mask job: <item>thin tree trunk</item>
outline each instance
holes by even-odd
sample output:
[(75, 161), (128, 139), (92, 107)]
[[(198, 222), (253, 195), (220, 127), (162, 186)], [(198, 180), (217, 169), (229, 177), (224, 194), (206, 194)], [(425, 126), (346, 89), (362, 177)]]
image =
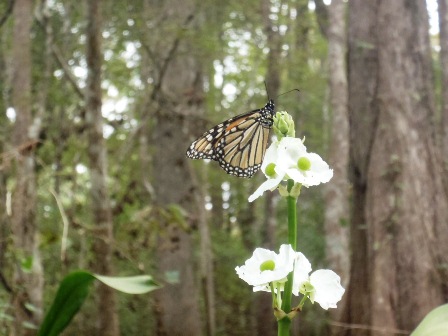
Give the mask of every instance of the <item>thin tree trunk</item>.
[[(199, 308), (199, 278), (195, 276), (197, 272), (193, 255), (193, 229), (197, 227), (197, 206), (194, 198), (195, 188), (189, 170), (185, 152), (191, 139), (188, 131), (192, 126), (184, 116), (197, 116), (201, 111), (202, 83), (201, 65), (194, 52), (190, 38), (194, 31), (191, 25), (196, 24), (194, 1), (170, 0), (160, 3), (158, 10), (166, 14), (167, 34), (159, 50), (165, 56), (166, 71), (160, 75), (156, 88), (161, 88), (154, 95), (161, 108), (156, 114), (155, 126), (153, 133), (155, 146), (154, 155), (154, 187), (155, 193), (159, 235), (156, 258), (159, 273), (166, 281), (164, 287), (154, 293), (157, 324), (156, 334), (173, 336), (190, 335), (203, 335), (204, 328)], [(190, 214), (193, 219), (191, 223), (179, 219), (179, 208), (173, 207), (174, 203)]]
[[(10, 230), (9, 228), (10, 222), (7, 213), (7, 185), (8, 173), (5, 162), (3, 159), (0, 163), (0, 279), (2, 287), (9, 293), (11, 293), (12, 289), (7, 279), (7, 275), (11, 268), (9, 263), (7, 263), (7, 251), (10, 244), (7, 238), (10, 234)], [(2, 34), (0, 36), (0, 92), (6, 92), (7, 85), (7, 72), (5, 58), (5, 45)], [(8, 119), (5, 113), (1, 113), (0, 116), (0, 153), (5, 154), (6, 144), (10, 134), (10, 128)], [(4, 99), (0, 99), (0, 111), (6, 111), (6, 107), (8, 104)]]
[[(87, 16), (87, 49), (86, 53), (88, 70), (86, 93), (86, 120), (89, 144), (88, 149), (91, 183), (91, 200), (94, 223), (96, 230), (95, 239), (93, 244), (94, 260), (94, 272), (101, 274), (108, 275), (112, 274), (113, 232), (113, 226), (110, 203), (107, 187), (107, 162), (105, 142), (103, 135), (103, 123), (101, 111), (102, 102), (101, 83), (101, 65), (102, 61), (101, 46), (101, 1), (86, 1)], [(114, 291), (107, 286), (99, 285), (98, 290), (98, 316), (97, 335), (105, 335), (110, 336), (119, 335), (119, 326)]]
[[(195, 183), (198, 190), (196, 194), (196, 198), (200, 239), (200, 257), (201, 279), (201, 283), (203, 291), (203, 296), (205, 304), (205, 312), (207, 317), (206, 322), (206, 335), (211, 336), (215, 335), (216, 331), (216, 308), (215, 291), (214, 278), (213, 255), (210, 229), (209, 225), (210, 221), (205, 208), (205, 197), (206, 183), (202, 182), (202, 184)], [(203, 165), (202, 169), (201, 180), (206, 182), (207, 178), (207, 167)]]
[(448, 171), (448, 0), (438, 0), (439, 27), (440, 57), (442, 81), (441, 115), (442, 117), (442, 143), (445, 174), (445, 186), (448, 186), (448, 177), (447, 179)]
[[(330, 183), (325, 185), (325, 222), (326, 256), (329, 267), (339, 275), (344, 287), (348, 284), (349, 270), (349, 245), (348, 234), (349, 212), (349, 192), (348, 171), (349, 149), (348, 102), (348, 89), (345, 60), (347, 43), (345, 18), (346, 4), (343, 0), (333, 0), (328, 9), (329, 24), (327, 29), (328, 35), (328, 49), (330, 100), (330, 105), (332, 112), (331, 135), (328, 160), (334, 171), (334, 175)], [(338, 318), (342, 309), (332, 311), (333, 318)]]
[[(11, 221), (15, 252), (18, 258), (14, 276), (14, 284), (13, 303), (15, 319), (14, 326), (16, 335), (33, 335), (35, 331), (25, 328), (24, 324), (29, 323), (37, 326), (42, 316), (43, 274), (38, 247), (36, 213), (36, 184), (34, 147), (26, 144), (31, 144), (37, 139), (38, 129), (33, 127), (31, 88), (31, 34), (32, 12), (33, 6), (31, 0), (17, 0), (14, 4), (13, 15), (14, 23), (13, 27), (12, 74), (12, 104), (16, 114), (16, 119), (13, 132), (13, 145), (17, 148), (26, 148), (18, 151), (16, 169), (16, 184), (13, 192)], [(27, 271), (20, 265), (26, 260), (31, 260), (31, 269)], [(29, 305), (34, 306), (33, 310), (29, 309)]]
[[(352, 247), (352, 266), (345, 322), (370, 326), (375, 329), (362, 331), (358, 330), (347, 330), (346, 335), (383, 335), (394, 330), (412, 330), (425, 314), (444, 301), (444, 276), (441, 265), (446, 262), (448, 233), (446, 226), (448, 215), (446, 206), (447, 196), (443, 188), (441, 158), (434, 137), (435, 131), (431, 120), (434, 114), (433, 88), (426, 4), (424, 0), (369, 1), (356, 0), (350, 2), (349, 51), (349, 98), (351, 129), (351, 160), (354, 189), (354, 206), (351, 231)], [(425, 293), (422, 297), (412, 293)]]
[[(266, 83), (268, 94), (270, 98), (275, 98), (278, 94), (280, 86), (280, 37), (277, 31), (274, 30), (274, 23), (270, 17), (272, 4), (270, 0), (262, 0), (261, 7), (262, 17), (264, 24), (264, 30), (266, 35), (269, 52), (267, 56), (267, 64)], [(254, 297), (256, 312), (256, 335), (272, 336), (276, 335), (276, 322), (273, 316), (272, 301), (272, 297), (266, 293), (258, 293)], [(262, 232), (262, 247), (273, 250), (275, 250), (277, 225), (276, 214), (276, 201), (277, 195), (274, 193), (267, 193), (265, 196), (264, 218)]]

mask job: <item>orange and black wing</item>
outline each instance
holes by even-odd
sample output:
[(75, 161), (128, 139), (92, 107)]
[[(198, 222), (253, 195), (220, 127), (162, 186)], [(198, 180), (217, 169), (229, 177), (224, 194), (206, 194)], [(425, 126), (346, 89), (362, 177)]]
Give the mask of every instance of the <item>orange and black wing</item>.
[(194, 159), (209, 159), (218, 161), (221, 167), (229, 174), (235, 175), (239, 177), (252, 177), (261, 166), (267, 146), (274, 110), (274, 101), (270, 101), (264, 108), (252, 111), (232, 118), (212, 128), (191, 144), (187, 152), (188, 157)]

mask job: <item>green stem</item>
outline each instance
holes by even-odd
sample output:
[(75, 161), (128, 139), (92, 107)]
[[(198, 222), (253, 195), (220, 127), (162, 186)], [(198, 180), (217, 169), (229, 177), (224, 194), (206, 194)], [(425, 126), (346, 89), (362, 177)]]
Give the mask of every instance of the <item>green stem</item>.
[(274, 287), (273, 282), (270, 282), (270, 287), (272, 295), (273, 304), (273, 308), (277, 307), (276, 306), (276, 291)]
[[(287, 199), (288, 223), (288, 242), (292, 247), (297, 252), (297, 210), (296, 205), (297, 199), (296, 197), (288, 196)], [(292, 272), (287, 276), (287, 281), (285, 285), (284, 293), (282, 305), (282, 310), (287, 314), (291, 311), (292, 293), (293, 281), (293, 277), (294, 273)], [(291, 324), (291, 320), (287, 317), (286, 317), (278, 321), (278, 336), (288, 336)], [(288, 180), (287, 190), (290, 191), (294, 185), (294, 180)]]

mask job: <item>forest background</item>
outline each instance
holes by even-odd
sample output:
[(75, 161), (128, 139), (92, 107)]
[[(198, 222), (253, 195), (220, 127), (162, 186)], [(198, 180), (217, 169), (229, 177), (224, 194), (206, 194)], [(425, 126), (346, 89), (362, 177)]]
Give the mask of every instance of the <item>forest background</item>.
[(289, 111), (296, 123), (296, 136), (305, 137), (308, 149), (323, 156), (334, 170), (334, 178), (325, 186), (303, 190), (298, 202), (299, 224), (299, 250), (306, 254), (317, 268), (329, 267), (339, 273), (346, 291), (343, 301), (330, 314), (310, 304), (294, 322), (295, 335), (407, 335), (430, 310), (448, 300), (448, 233), (447, 172), (448, 142), (448, 0), (340, 1), (283, 0), (239, 1), (152, 0), (118, 1), (3, 0), (0, 5), (0, 335), (33, 335), (52, 299), (62, 278), (72, 270), (84, 269), (101, 274), (121, 275), (152, 274), (164, 287), (148, 295), (134, 296), (116, 293), (99, 284), (64, 335), (276, 335), (269, 294), (252, 292), (233, 271), (260, 245), (275, 250), (286, 240), (285, 205), (276, 193), (268, 193), (251, 204), (246, 199), (264, 179), (260, 172), (252, 180), (228, 176), (215, 162), (191, 161), (184, 156), (188, 145), (210, 127), (230, 117), (263, 106), (270, 98), (292, 89), (301, 90), (278, 98), (277, 109)]

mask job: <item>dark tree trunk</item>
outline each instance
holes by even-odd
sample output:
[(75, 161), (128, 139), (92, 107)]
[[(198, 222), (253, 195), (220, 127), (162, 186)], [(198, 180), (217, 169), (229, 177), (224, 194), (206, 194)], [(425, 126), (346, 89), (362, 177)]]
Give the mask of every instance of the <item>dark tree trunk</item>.
[[(14, 23), (13, 27), (12, 74), (12, 104), (16, 114), (16, 119), (13, 132), (13, 145), (17, 151), (17, 162), (15, 166), (16, 181), (13, 193), (11, 222), (15, 253), (18, 257), (17, 264), (15, 268), (13, 300), (14, 314), (14, 326), (16, 335), (32, 335), (36, 333), (31, 329), (25, 327), (26, 322), (38, 326), (42, 315), (43, 275), (38, 247), (36, 213), (36, 186), (34, 144), (38, 136), (38, 127), (33, 127), (31, 80), (31, 31), (33, 2), (29, 0), (18, 0), (14, 2), (13, 15)], [(20, 265), (26, 260), (31, 260), (31, 269), (27, 271)], [(37, 309), (29, 310), (30, 305)]]
[[(444, 301), (443, 292), (443, 281), (447, 280), (441, 272), (441, 264), (446, 261), (447, 220), (446, 195), (443, 187), (441, 157), (434, 139), (435, 130), (431, 121), (434, 114), (433, 88), (426, 4), (424, 0), (369, 1), (355, 0), (350, 3), (349, 44), (349, 104), (351, 132), (351, 159), (354, 195), (354, 205), (351, 231), (352, 251), (352, 266), (345, 321), (354, 324), (363, 324), (373, 328), (362, 331), (350, 329), (346, 335), (382, 335), (395, 329), (412, 330), (425, 314)], [(412, 293), (425, 293), (422, 297)]]
[[(88, 149), (91, 183), (91, 200), (94, 223), (96, 228), (93, 246), (93, 268), (96, 273), (106, 275), (112, 275), (113, 237), (113, 226), (109, 195), (107, 188), (107, 162), (105, 142), (103, 135), (103, 123), (101, 109), (102, 105), (101, 74), (102, 55), (101, 50), (101, 1), (86, 1), (87, 13), (87, 48), (86, 53), (88, 73), (86, 92), (86, 120), (88, 136)], [(100, 284), (97, 290), (98, 298), (97, 321), (97, 335), (113, 336), (119, 334), (119, 326), (114, 292), (111, 288)]]

